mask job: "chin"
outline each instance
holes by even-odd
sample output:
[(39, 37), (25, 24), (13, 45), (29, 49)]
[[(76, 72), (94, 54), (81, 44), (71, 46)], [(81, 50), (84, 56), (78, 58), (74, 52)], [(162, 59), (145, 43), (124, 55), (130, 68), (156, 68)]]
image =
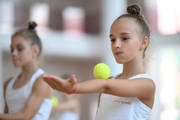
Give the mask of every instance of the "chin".
[(126, 62), (121, 60), (117, 60), (115, 61), (119, 64), (124, 64)]
[(117, 63), (122, 64), (124, 62), (122, 60), (116, 59), (115, 59)]
[(22, 66), (18, 64), (13, 64), (15, 68), (16, 66), (17, 68)]

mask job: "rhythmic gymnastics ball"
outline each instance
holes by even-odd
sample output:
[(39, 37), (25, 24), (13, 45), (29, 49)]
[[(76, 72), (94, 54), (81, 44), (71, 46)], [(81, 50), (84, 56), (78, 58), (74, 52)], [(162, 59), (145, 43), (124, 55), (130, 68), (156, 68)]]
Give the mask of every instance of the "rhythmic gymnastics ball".
[(99, 63), (96, 65), (95, 66), (93, 70), (94, 77), (98, 79), (105, 79), (109, 78), (110, 74), (110, 69), (108, 65), (104, 63)]
[(59, 103), (58, 99), (54, 96), (52, 98), (52, 103), (53, 107), (56, 107)]

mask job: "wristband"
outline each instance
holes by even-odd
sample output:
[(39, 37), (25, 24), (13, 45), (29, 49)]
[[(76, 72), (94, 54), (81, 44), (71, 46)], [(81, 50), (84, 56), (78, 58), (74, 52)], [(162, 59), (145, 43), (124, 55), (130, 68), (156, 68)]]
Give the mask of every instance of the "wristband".
[(72, 94), (76, 92), (77, 88), (77, 84), (75, 84), (75, 88), (73, 90), (70, 94)]

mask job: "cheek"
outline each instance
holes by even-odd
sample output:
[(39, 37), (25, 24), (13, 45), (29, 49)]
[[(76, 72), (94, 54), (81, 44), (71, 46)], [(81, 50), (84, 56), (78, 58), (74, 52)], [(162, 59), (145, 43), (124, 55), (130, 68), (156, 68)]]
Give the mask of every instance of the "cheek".
[(138, 53), (139, 48), (138, 44), (134, 43), (128, 45), (125, 47), (126, 51), (125, 49), (126, 53), (128, 53), (128, 55), (132, 56), (136, 55), (137, 51)]
[(28, 59), (32, 58), (32, 54), (30, 50), (24, 49), (26, 50), (21, 51), (19, 54), (19, 55), (21, 58), (22, 59)]

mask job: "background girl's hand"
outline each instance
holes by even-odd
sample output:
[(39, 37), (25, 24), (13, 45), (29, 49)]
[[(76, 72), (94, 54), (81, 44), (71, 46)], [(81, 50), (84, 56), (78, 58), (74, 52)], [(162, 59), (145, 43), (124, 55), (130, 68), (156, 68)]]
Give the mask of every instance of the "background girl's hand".
[(48, 75), (44, 74), (43, 76), (42, 74), (42, 77), (46, 83), (52, 87), (54, 89), (58, 91), (64, 92), (68, 94), (72, 93), (72, 92), (75, 88), (76, 80), (75, 75), (72, 75), (68, 78), (70, 79), (65, 80), (56, 76), (52, 75)]

